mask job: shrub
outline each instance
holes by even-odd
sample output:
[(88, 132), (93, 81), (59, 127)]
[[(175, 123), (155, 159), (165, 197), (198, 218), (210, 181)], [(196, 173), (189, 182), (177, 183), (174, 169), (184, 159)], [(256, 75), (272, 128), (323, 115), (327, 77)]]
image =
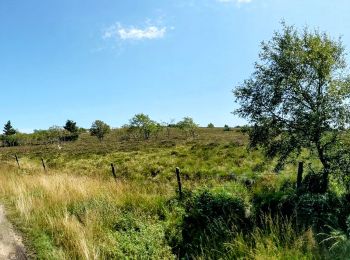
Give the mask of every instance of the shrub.
[(269, 191), (263, 191), (255, 194), (252, 200), (255, 216), (257, 223), (261, 222), (260, 216), (265, 214), (273, 216), (281, 215), (286, 217), (290, 217), (294, 214), (296, 205), (296, 196), (294, 193), (295, 192), (289, 193), (282, 191), (271, 190)]
[(17, 146), (19, 145), (19, 141), (17, 135), (18, 134), (14, 134), (12, 135), (2, 135), (1, 138), (3, 146)]
[(297, 214), (298, 224), (302, 226), (307, 227), (311, 226), (316, 232), (327, 231), (330, 227), (335, 228), (339, 228), (339, 218), (341, 211), (341, 201), (336, 195), (332, 193), (318, 194), (307, 193), (300, 196), (297, 203)]
[(209, 249), (218, 249), (222, 247), (224, 242), (229, 238), (232, 231), (238, 231), (246, 229), (249, 225), (249, 221), (245, 213), (245, 205), (243, 200), (223, 192), (214, 193), (207, 190), (204, 190), (196, 193), (185, 202), (185, 216), (182, 225), (182, 236), (181, 255), (188, 257), (200, 254), (202, 250)]
[(304, 178), (302, 182), (302, 192), (318, 193), (322, 193), (323, 192), (322, 187), (322, 174), (319, 173), (309, 172)]
[(165, 237), (165, 231), (163, 225), (159, 222), (149, 219), (149, 217), (144, 217), (134, 216), (126, 212), (115, 225), (116, 230), (113, 235), (117, 243), (117, 247), (108, 255), (106, 255), (107, 258), (124, 259), (122, 258), (141, 259), (173, 259), (174, 257), (171, 252), (171, 248), (167, 244)]

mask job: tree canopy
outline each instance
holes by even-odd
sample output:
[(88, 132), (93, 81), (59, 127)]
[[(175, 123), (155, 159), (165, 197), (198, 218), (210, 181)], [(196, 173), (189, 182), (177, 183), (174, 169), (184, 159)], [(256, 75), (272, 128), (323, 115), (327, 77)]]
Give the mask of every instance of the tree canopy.
[(76, 127), (76, 122), (75, 122), (72, 120), (67, 120), (65, 125), (64, 128), (64, 129), (73, 134), (76, 134), (78, 131), (79, 130), (77, 126)]
[(97, 120), (93, 122), (91, 127), (89, 131), (90, 131), (91, 136), (95, 136), (101, 141), (102, 141), (105, 135), (110, 132), (110, 126), (108, 125), (104, 122), (100, 120)]
[(347, 66), (345, 58), (344, 47), (340, 39), (335, 41), (327, 34), (317, 30), (311, 31), (307, 28), (301, 31), (292, 26), (288, 26), (283, 23), (283, 28), (281, 32), (275, 32), (271, 40), (261, 44), (260, 61), (256, 63), (252, 76), (234, 89), (234, 94), (240, 106), (236, 111), (237, 114), (247, 119), (251, 126), (249, 130), (250, 142), (251, 147), (262, 146), (267, 156), (278, 158), (277, 170), (281, 168), (291, 154), (299, 154), (304, 147), (315, 151), (323, 166), (323, 187), (327, 190), (328, 178), (333, 163), (331, 153), (339, 139), (339, 135), (349, 122), (349, 109), (350, 81), (346, 71)]
[(160, 128), (162, 126), (155, 121), (150, 119), (148, 115), (141, 113), (140, 114), (136, 114), (133, 118), (131, 118), (128, 125), (129, 131), (137, 131), (139, 136), (143, 136), (143, 139), (148, 140), (150, 137), (152, 133), (156, 133)]
[(193, 138), (195, 137), (195, 133), (198, 128), (198, 124), (195, 123), (193, 119), (194, 118), (188, 117), (184, 117), (183, 120), (182, 120), (177, 123), (177, 127), (178, 127), (183, 130), (186, 134), (186, 136), (188, 132)]

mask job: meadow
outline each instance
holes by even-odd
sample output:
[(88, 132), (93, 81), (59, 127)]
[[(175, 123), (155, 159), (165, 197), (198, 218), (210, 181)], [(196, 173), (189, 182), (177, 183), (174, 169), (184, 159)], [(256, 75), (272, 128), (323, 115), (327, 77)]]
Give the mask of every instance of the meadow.
[[(133, 139), (122, 129), (114, 129), (102, 142), (86, 133), (81, 134), (77, 141), (0, 148), (0, 199), (7, 209), (9, 218), (23, 236), (31, 258), (38, 259), (328, 259), (343, 259), (348, 255), (349, 242), (347, 233), (349, 229), (347, 218), (350, 212), (347, 193), (344, 188), (332, 179), (330, 191), (325, 194), (312, 193), (296, 194), (297, 162), (292, 160), (278, 175), (273, 169), (274, 162), (265, 158), (259, 149), (247, 150), (248, 137), (239, 128), (226, 131), (222, 128), (198, 128), (195, 137), (187, 136), (178, 129), (172, 128), (148, 140)], [(176, 166), (181, 170), (183, 193), (180, 198), (175, 171)], [(111, 163), (115, 165), (117, 178), (112, 178)], [(16, 164), (15, 155), (19, 158), (20, 167)], [(45, 161), (46, 171), (42, 165), (41, 157)], [(305, 176), (304, 186), (309, 180)]]

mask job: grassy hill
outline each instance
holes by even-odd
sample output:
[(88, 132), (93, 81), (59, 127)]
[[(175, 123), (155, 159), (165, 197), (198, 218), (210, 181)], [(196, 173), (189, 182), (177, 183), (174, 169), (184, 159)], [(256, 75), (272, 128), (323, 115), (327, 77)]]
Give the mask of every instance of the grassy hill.
[[(225, 131), (221, 128), (199, 128), (195, 138), (189, 137), (179, 130), (171, 128), (148, 141), (133, 138), (122, 129), (113, 130), (102, 142), (84, 132), (76, 142), (67, 142), (0, 148), (0, 195), (10, 214), (10, 218), (23, 233), (34, 257), (41, 259), (120, 259), (124, 258), (155, 259), (191, 258), (198, 259), (232, 259), (236, 258), (255, 259), (311, 259), (338, 256), (348, 253), (342, 246), (329, 250), (335, 241), (327, 240), (321, 234), (331, 234), (330, 225), (338, 230), (346, 229), (346, 216), (348, 208), (342, 206), (347, 199), (341, 187), (333, 184), (331, 193), (322, 195), (297, 196), (295, 191), (296, 165), (292, 162), (279, 174), (273, 173), (273, 162), (266, 160), (259, 150), (247, 151), (247, 137), (237, 129)], [(175, 172), (176, 166), (181, 169), (183, 196), (179, 197)], [(111, 163), (115, 165), (117, 179), (112, 178)], [(15, 154), (19, 159), (20, 169), (15, 160)], [(42, 166), (42, 157), (46, 165), (46, 172)]]

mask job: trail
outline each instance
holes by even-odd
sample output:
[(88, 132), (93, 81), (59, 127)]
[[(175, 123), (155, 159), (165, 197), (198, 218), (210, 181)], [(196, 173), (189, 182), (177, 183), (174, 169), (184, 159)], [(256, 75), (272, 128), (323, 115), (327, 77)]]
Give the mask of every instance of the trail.
[(25, 249), (22, 242), (22, 238), (16, 234), (11, 224), (7, 219), (5, 214), (5, 210), (3, 205), (0, 205), (0, 260), (17, 259), (22, 260), (27, 259), (25, 251)]

